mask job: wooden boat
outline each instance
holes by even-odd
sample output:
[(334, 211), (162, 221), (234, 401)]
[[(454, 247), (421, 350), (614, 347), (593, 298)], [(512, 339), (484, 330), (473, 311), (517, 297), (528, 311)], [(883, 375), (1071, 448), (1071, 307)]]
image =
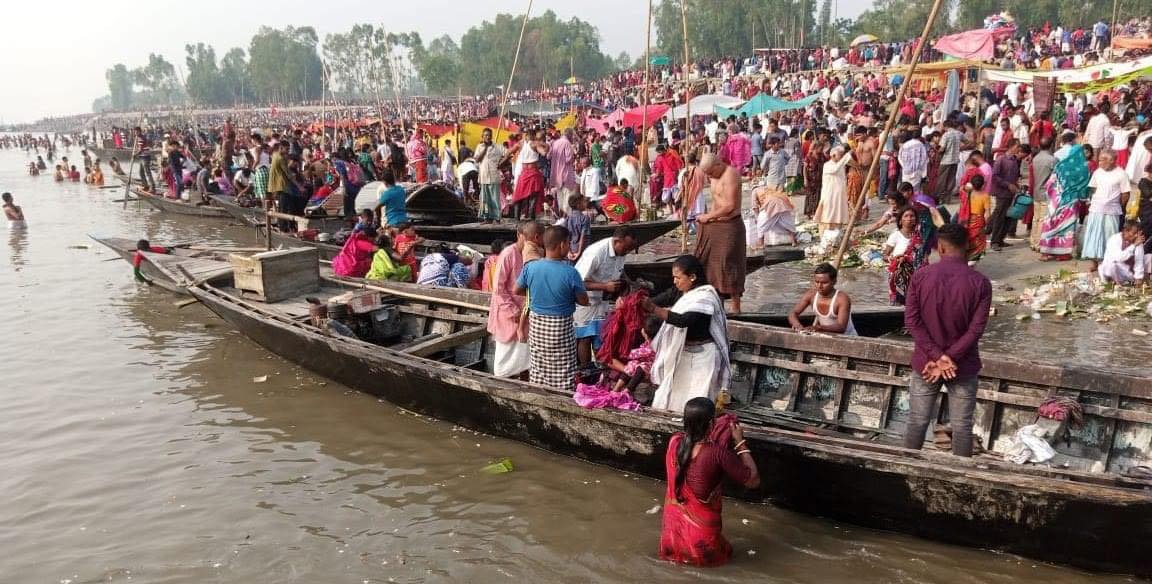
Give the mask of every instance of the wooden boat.
[[(1090, 569), (1152, 576), (1152, 556), (1146, 549), (1152, 538), (1152, 481), (1124, 476), (1129, 469), (1152, 462), (1152, 388), (1145, 377), (989, 356), (982, 371), (974, 432), (993, 453), (1005, 453), (1017, 428), (1036, 420), (1036, 407), (1048, 396), (1070, 396), (1083, 404), (1086, 424), (1057, 445), (1058, 459), (1052, 467), (1016, 465), (987, 454), (967, 460), (931, 450), (911, 451), (895, 445), (908, 417), (907, 388), (912, 346), (894, 341), (798, 334), (789, 330), (730, 321), (733, 409), (746, 424), (745, 436), (761, 470), (763, 485), (755, 491), (736, 490), (733, 495), (869, 527), (901, 531), (937, 540), (1009, 552)], [(676, 412), (587, 410), (574, 403), (569, 394), (518, 380), (493, 377), (489, 372), (493, 347), (485, 330), (487, 306), (466, 301), (471, 291), (454, 291), (462, 300), (393, 288), (376, 298), (382, 305), (354, 318), (363, 340), (329, 335), (309, 322), (304, 297), (270, 305), (247, 300), (237, 291), (205, 284), (190, 291), (210, 309), (268, 350), (329, 378), (414, 411), (486, 433), (522, 441), (550, 451), (662, 479), (665, 444), (681, 426)], [(347, 285), (332, 286), (310, 296), (329, 298), (348, 291)]]
[(244, 207), (236, 203), (236, 197), (231, 195), (210, 194), (209, 199), (216, 205), (225, 210), (230, 216), (247, 225), (256, 226), (263, 226), (266, 217), (265, 210), (261, 207)]
[[(852, 306), (852, 320), (858, 334), (865, 337), (878, 337), (902, 330), (904, 326), (904, 308), (888, 306)], [(780, 327), (790, 327), (786, 317), (794, 305), (782, 303), (775, 303), (759, 306), (756, 312), (745, 312), (729, 317), (734, 320)], [(810, 324), (812, 317), (810, 310), (803, 320)]]
[[(652, 254), (638, 254), (628, 256), (625, 269), (628, 277), (634, 279), (643, 279), (652, 283), (655, 290), (662, 290), (672, 287), (671, 265), (679, 255), (657, 257)], [(763, 267), (800, 260), (804, 258), (803, 249), (790, 247), (768, 247), (761, 253), (746, 256), (746, 269), (748, 274)]]
[(139, 188), (130, 189), (138, 198), (159, 211), (175, 214), (192, 216), (229, 219), (231, 215), (221, 207), (209, 205), (197, 205), (177, 199), (171, 199), (165, 196), (151, 193)]
[[(418, 228), (419, 234), (427, 239), (455, 242), (473, 245), (490, 245), (494, 240), (515, 241), (517, 224), (509, 222), (488, 224), (480, 223), (470, 223), (446, 226), (423, 225)], [(639, 244), (648, 243), (680, 226), (679, 220), (663, 219), (663, 220), (631, 222), (628, 226), (634, 228)], [(610, 237), (618, 225), (612, 224), (594, 224), (591, 228), (591, 242)]]
[[(227, 258), (227, 251), (220, 250), (192, 249), (190, 245), (172, 247), (172, 254), (142, 252), (148, 261), (141, 263), (141, 273), (150, 282), (168, 291), (179, 294), (188, 294), (187, 288), (203, 282), (219, 284), (231, 284), (233, 269)], [(130, 265), (136, 253), (136, 241), (125, 238), (105, 237), (89, 235), (95, 241), (113, 250)]]

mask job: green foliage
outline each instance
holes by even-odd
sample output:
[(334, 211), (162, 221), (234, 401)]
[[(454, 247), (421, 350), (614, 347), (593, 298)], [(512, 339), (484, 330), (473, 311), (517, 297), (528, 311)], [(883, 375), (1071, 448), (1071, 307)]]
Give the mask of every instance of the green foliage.
[(231, 101), (224, 84), (220, 69), (218, 67), (214, 48), (200, 43), (185, 46), (186, 53), (187, 77), (185, 82), (186, 90), (191, 100), (195, 103), (200, 104), (223, 105)]
[(688, 39), (691, 59), (749, 55), (753, 48), (798, 47), (802, 38), (805, 46), (819, 43), (818, 30), (814, 16), (818, 0), (662, 0), (654, 13), (654, 24), (656, 28), (654, 52), (671, 56), (677, 62), (683, 60), (683, 27), (680, 2), (687, 1)]
[(180, 101), (182, 97), (181, 85), (176, 75), (174, 66), (161, 55), (150, 53), (147, 65), (135, 69), (132, 73), (135, 84), (140, 86), (151, 92), (154, 96), (169, 104)]
[(410, 89), (410, 64), (423, 49), (421, 39), (417, 33), (407, 33), (395, 34), (369, 24), (356, 24), (346, 33), (330, 34), (326, 36), (323, 45), (323, 52), (330, 68), (336, 91), (346, 95), (359, 96), (381, 94), (385, 91), (403, 93)]
[(228, 51), (221, 60), (220, 69), (221, 84), (229, 101), (244, 103), (251, 97), (251, 93), (246, 55), (243, 49), (236, 47)]
[[(497, 92), (497, 86), (505, 84), (511, 69), (522, 24), (522, 16), (498, 14), (493, 21), (486, 21), (468, 30), (457, 45), (445, 37), (435, 40), (426, 50), (413, 44), (412, 62), (430, 90), (450, 94), (458, 90), (473, 94), (487, 94)], [(536, 88), (544, 84), (556, 86), (572, 75), (582, 79), (598, 79), (617, 69), (617, 62), (601, 51), (599, 33), (594, 26), (578, 18), (560, 20), (553, 11), (547, 11), (528, 20), (513, 88)]]
[(125, 111), (132, 105), (133, 87), (133, 77), (124, 64), (118, 63), (106, 71), (106, 78), (109, 89), (109, 99), (107, 106), (113, 110), (120, 111)]
[(249, 49), (248, 75), (251, 90), (256, 97), (268, 101), (310, 100), (319, 98), (322, 90), (322, 64), (317, 53), (318, 37), (314, 27), (289, 27), (282, 30), (262, 26), (251, 41)]

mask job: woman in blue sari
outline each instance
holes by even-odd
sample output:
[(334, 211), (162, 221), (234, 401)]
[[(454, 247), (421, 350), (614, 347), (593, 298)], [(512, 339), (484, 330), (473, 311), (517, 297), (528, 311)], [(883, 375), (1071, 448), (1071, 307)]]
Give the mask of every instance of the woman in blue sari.
[(1076, 244), (1076, 230), (1079, 223), (1078, 206), (1087, 198), (1090, 175), (1088, 161), (1082, 146), (1074, 144), (1066, 146), (1056, 153), (1057, 162), (1051, 176), (1045, 185), (1048, 202), (1047, 214), (1041, 224), (1042, 230), (1039, 243), (1039, 250), (1042, 254), (1041, 261), (1066, 261), (1072, 259)]

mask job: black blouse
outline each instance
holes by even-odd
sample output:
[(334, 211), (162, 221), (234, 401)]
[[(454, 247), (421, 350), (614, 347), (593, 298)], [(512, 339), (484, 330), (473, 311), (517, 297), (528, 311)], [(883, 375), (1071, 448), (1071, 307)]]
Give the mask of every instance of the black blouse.
[[(673, 326), (686, 329), (686, 342), (692, 342), (709, 341), (713, 340), (710, 333), (711, 315), (693, 311), (682, 313), (670, 311), (665, 323)], [(673, 287), (657, 295), (652, 298), (653, 303), (662, 307), (670, 307), (683, 296), (679, 290)]]

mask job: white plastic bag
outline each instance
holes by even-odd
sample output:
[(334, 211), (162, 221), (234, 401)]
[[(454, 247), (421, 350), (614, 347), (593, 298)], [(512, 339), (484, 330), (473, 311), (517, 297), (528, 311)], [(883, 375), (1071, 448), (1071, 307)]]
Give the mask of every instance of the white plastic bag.
[(1007, 454), (1008, 459), (1016, 464), (1033, 463), (1043, 463), (1055, 457), (1055, 451), (1044, 438), (1045, 431), (1037, 425), (1033, 424), (1019, 428), (1015, 434), (1014, 441)]

